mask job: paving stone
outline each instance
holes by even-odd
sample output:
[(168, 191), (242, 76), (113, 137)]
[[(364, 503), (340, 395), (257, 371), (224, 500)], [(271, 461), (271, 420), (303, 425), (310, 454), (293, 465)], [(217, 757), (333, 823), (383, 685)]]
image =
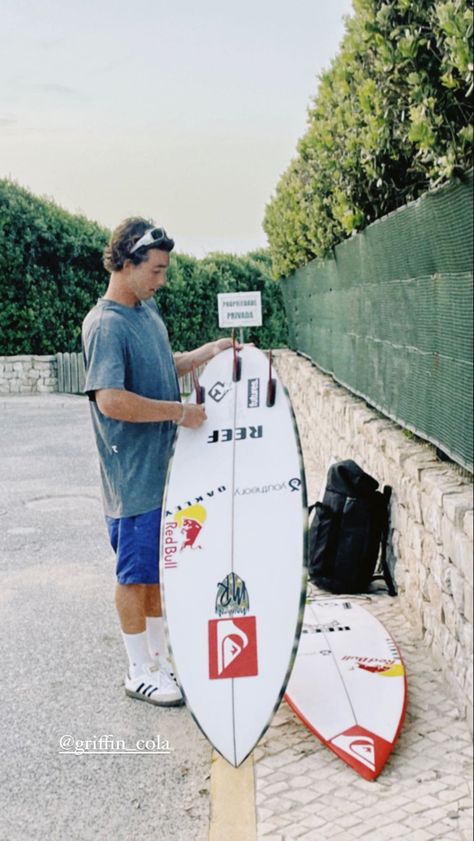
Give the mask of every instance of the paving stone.
[(321, 837), (320, 841), (354, 841), (354, 837), (349, 830), (343, 830), (342, 832), (334, 834), (334, 830), (332, 830), (331, 834), (325, 835)]
[(305, 788), (308, 784), (308, 778), (305, 776), (296, 776), (298, 777), (293, 777), (288, 780), (287, 783), (292, 789), (301, 788)]
[(280, 792), (288, 790), (288, 782), (278, 782), (272, 784), (265, 787), (265, 796), (274, 795)]
[(261, 814), (257, 813), (258, 821), (258, 838), (269, 838), (272, 832), (272, 838), (274, 838), (274, 825), (266, 821), (260, 820), (260, 815)]
[(430, 813), (425, 812), (420, 814), (414, 814), (409, 816), (404, 819), (404, 824), (409, 827), (415, 829), (427, 829), (433, 825), (432, 817)]
[(283, 837), (286, 841), (290, 841), (290, 839), (298, 839), (307, 832), (307, 829), (301, 825), (292, 824), (283, 830)]
[(410, 830), (409, 834), (411, 839), (414, 841), (430, 841), (433, 837), (432, 832), (422, 829), (418, 829), (413, 832)]
[(304, 835), (301, 836), (301, 841), (322, 841), (321, 830), (319, 829), (310, 830), (310, 831)]
[(273, 814), (273, 809), (259, 805), (257, 800), (257, 811), (259, 822), (264, 823), (266, 822), (268, 818), (271, 818)]
[(347, 815), (339, 817), (335, 820), (335, 824), (336, 824), (344, 829), (349, 829), (354, 826), (358, 824), (360, 820), (359, 818), (352, 814), (353, 815)]
[(429, 796), (420, 797), (410, 803), (405, 803), (404, 809), (409, 813), (413, 814), (425, 812), (431, 808), (436, 808), (439, 804), (439, 799), (446, 790), (445, 788), (443, 791), (438, 793), (438, 798), (429, 795)]
[(311, 802), (315, 800), (317, 796), (316, 792), (312, 790), (299, 789), (297, 790), (292, 790), (287, 792), (287, 797), (291, 800), (295, 801), (301, 804), (306, 804)]
[(273, 797), (265, 800), (265, 805), (267, 809), (273, 810), (273, 814), (277, 816), (282, 812), (287, 811), (291, 808), (291, 801), (287, 800), (283, 798), (279, 798)]

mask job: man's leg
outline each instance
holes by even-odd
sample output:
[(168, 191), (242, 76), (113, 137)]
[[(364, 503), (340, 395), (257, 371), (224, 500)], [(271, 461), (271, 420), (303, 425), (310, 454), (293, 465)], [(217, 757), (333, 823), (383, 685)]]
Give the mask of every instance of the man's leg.
[(149, 647), (153, 662), (160, 663), (173, 675), (172, 666), (169, 660), (169, 655), (162, 614), (161, 596), (160, 585), (147, 585), (145, 603), (146, 627)]
[(123, 585), (119, 583), (116, 586), (116, 606), (120, 621), (121, 629), (130, 664), (130, 676), (133, 677), (143, 671), (143, 667), (151, 662), (146, 629), (146, 615), (145, 610), (147, 585), (139, 584), (131, 584)]
[(122, 630), (125, 634), (132, 634), (143, 633), (146, 628), (146, 615), (147, 593), (148, 585), (138, 584), (124, 584), (117, 583), (115, 600)]
[(150, 585), (146, 585), (145, 602), (145, 613), (147, 617), (162, 617), (161, 590), (159, 584), (152, 584)]
[(161, 705), (174, 705), (182, 702), (182, 696), (171, 675), (171, 670), (161, 659), (161, 646), (156, 644), (150, 649), (147, 623), (162, 623), (160, 594), (158, 580), (158, 573), (160, 510), (155, 510), (142, 515), (126, 518), (106, 519), (112, 546), (117, 554), (117, 568), (116, 604), (129, 663), (129, 672), (125, 680), (125, 691), (130, 696)]
[[(129, 659), (129, 674), (125, 681), (126, 693), (133, 697), (160, 705), (171, 706), (182, 703), (182, 696), (176, 684), (172, 679), (168, 669), (164, 670), (157, 653), (156, 661), (151, 654), (146, 626), (147, 622), (147, 609), (161, 610), (158, 585), (131, 584), (127, 585), (116, 584), (116, 604), (122, 630), (122, 634)], [(154, 593), (147, 592), (154, 589)], [(155, 616), (154, 621), (159, 621)]]
[(159, 656), (167, 658), (167, 649), (161, 605), (160, 584), (149, 585), (135, 584), (124, 585), (116, 584), (116, 604), (125, 643), (131, 664), (132, 671), (139, 670), (139, 666), (150, 662), (159, 663)]

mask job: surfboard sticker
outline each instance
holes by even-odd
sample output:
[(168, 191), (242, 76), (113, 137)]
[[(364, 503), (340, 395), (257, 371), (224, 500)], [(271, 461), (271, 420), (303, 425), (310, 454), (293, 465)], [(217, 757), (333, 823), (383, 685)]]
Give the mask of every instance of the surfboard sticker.
[(247, 617), (211, 620), (209, 622), (209, 680), (232, 678), (258, 676), (257, 648), (256, 617), (248, 616)]
[(169, 642), (179, 682), (191, 713), (211, 743), (235, 767), (247, 757), (267, 728), (283, 695), (294, 659), (303, 616), (306, 580), (307, 515), (306, 491), (298, 433), (288, 397), (275, 372), (275, 405), (266, 406), (269, 365), (266, 355), (251, 346), (241, 351), (240, 380), (233, 380), (233, 351), (225, 351), (209, 363), (201, 377), (208, 420), (199, 430), (179, 429), (167, 478), (161, 540), (161, 579)]
[(407, 700), (407, 687), (405, 669), (399, 649), (383, 625), (357, 602), (343, 599), (318, 599), (307, 602), (298, 652), (286, 694), (286, 700), (307, 727), (329, 748), (363, 777), (372, 781), (381, 772), (398, 738), (405, 716)]

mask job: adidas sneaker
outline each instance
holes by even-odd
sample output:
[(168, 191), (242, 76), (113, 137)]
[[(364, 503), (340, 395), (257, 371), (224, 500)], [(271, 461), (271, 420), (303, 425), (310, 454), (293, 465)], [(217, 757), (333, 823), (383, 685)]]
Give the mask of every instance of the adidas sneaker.
[(175, 682), (159, 664), (155, 665), (151, 664), (144, 666), (140, 675), (130, 678), (128, 674), (125, 679), (125, 691), (128, 696), (159, 706), (176, 706), (183, 703), (183, 698), (180, 690)]

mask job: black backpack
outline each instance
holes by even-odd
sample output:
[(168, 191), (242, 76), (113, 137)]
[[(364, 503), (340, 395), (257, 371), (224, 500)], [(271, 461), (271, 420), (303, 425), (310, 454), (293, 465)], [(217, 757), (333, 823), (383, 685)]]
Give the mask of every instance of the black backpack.
[[(386, 561), (386, 546), (388, 534), (388, 509), (391, 492), (390, 486), (385, 486), (382, 493), (378, 491), (379, 483), (350, 459), (333, 464), (329, 469), (323, 500), (312, 507), (315, 511), (309, 534), (309, 577), (314, 584), (333, 593), (365, 593), (373, 580), (384, 579), (390, 595), (396, 595), (396, 589)], [(376, 569), (378, 560), (380, 572)]]

